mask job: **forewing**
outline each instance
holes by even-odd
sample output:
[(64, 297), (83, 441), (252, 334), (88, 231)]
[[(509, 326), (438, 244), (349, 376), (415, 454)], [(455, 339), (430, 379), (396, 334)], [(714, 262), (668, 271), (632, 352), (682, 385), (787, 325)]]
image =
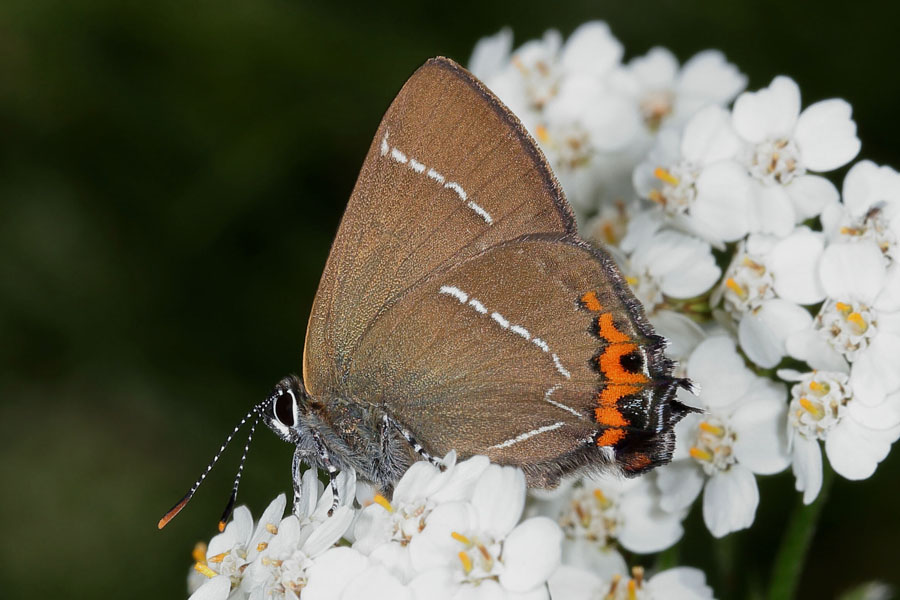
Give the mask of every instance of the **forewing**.
[(354, 360), (354, 348), (364, 333), (386, 310), (436, 270), (461, 262), (493, 245), (530, 233), (573, 233), (575, 226), (569, 208), (543, 156), (518, 121), (479, 81), (449, 59), (433, 59), (420, 68), (406, 83), (386, 113), (364, 163), (329, 256), (311, 312), (304, 355), (304, 381), (312, 396), (341, 390)]
[(618, 463), (628, 472), (637, 473), (669, 459), (673, 426), (684, 411), (672, 398), (677, 382), (670, 377), (671, 365), (662, 355), (663, 341), (653, 333), (641, 309), (607, 255), (571, 237), (528, 236), (494, 247), (462, 263), (434, 274), (414, 291), (398, 300), (367, 330), (356, 351), (345, 389), (350, 397), (380, 405), (437, 456), (453, 448), (464, 456), (484, 453), (499, 463), (523, 466), (532, 485), (551, 485), (565, 472), (585, 464)]

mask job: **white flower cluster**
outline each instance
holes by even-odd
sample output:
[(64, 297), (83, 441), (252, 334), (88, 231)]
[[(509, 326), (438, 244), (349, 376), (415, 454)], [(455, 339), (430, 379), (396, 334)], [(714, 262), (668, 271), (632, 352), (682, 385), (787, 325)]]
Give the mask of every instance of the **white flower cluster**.
[[(486, 457), (475, 457), (455, 465), (455, 453), (445, 458), (443, 471), (423, 461), (417, 463), (402, 477), (390, 501), (363, 486), (357, 488), (354, 474), (342, 472), (336, 485), (343, 502), (331, 518), (326, 515), (333, 501), (330, 489), (323, 490), (312, 468), (303, 475), (300, 513), (283, 518), (286, 498), (282, 494), (269, 506), (254, 528), (249, 511), (241, 506), (223, 532), (212, 539), (206, 552), (197, 552), (195, 570), (188, 579), (193, 600), (256, 599), (270, 598), (315, 600), (368, 598), (413, 599), (548, 599), (547, 581), (560, 564), (562, 532), (557, 524), (544, 516), (521, 520), (525, 499), (525, 479), (521, 470), (490, 464)], [(355, 497), (364, 508), (352, 508)]]
[[(687, 568), (672, 569), (646, 579), (638, 566), (629, 573), (622, 558), (593, 573), (568, 565), (589, 564), (592, 559), (578, 556), (578, 549), (563, 544), (564, 533), (557, 522), (542, 515), (522, 518), (526, 499), (525, 477), (520, 469), (492, 464), (481, 455), (456, 464), (453, 451), (443, 461), (443, 471), (422, 460), (412, 466), (398, 484), (390, 501), (355, 480), (354, 473), (340, 473), (337, 483), (341, 504), (331, 517), (332, 491), (323, 488), (312, 468), (302, 475), (302, 501), (297, 513), (283, 518), (286, 500), (283, 494), (272, 502), (255, 525), (247, 507), (239, 507), (223, 532), (194, 550), (195, 566), (188, 578), (191, 600), (262, 599), (349, 600), (357, 598), (423, 600), (537, 600), (553, 598), (589, 598), (606, 592), (610, 598), (671, 598), (700, 599), (713, 598), (701, 571)], [(632, 539), (648, 540), (647, 532), (632, 524)], [(641, 498), (625, 488), (621, 492), (636, 499), (632, 512), (641, 513)], [(680, 537), (680, 523), (671, 523), (672, 538)], [(600, 513), (592, 529), (603, 536)], [(590, 522), (565, 525), (590, 529)], [(644, 520), (645, 529), (654, 523)], [(680, 595), (666, 595), (676, 589)]]
[(477, 43), (469, 67), (516, 113), (541, 146), (571, 201), (584, 237), (604, 245), (613, 254), (655, 327), (670, 340), (669, 354), (679, 361), (678, 371), (698, 384), (700, 395), (679, 394), (682, 401), (704, 410), (679, 423), (674, 462), (637, 482), (584, 479), (554, 497), (538, 499), (535, 510), (559, 520), (566, 535), (563, 554), (567, 565), (624, 572), (617, 548), (645, 554), (669, 547), (681, 537), (681, 521), (702, 491), (703, 520), (716, 538), (752, 525), (759, 500), (756, 476), (777, 473), (791, 467), (806, 504), (816, 499), (824, 479), (820, 441), (835, 472), (853, 481), (871, 476), (900, 433), (900, 172), (862, 160), (848, 168), (841, 191), (825, 174), (852, 163), (861, 149), (849, 103), (836, 98), (802, 107), (799, 87), (790, 77), (778, 76), (764, 89), (746, 93), (747, 78), (718, 51), (701, 52), (682, 65), (662, 47), (623, 64), (623, 48), (604, 22), (590, 22), (578, 27), (566, 41), (554, 30), (513, 50), (511, 33), (506, 30)]

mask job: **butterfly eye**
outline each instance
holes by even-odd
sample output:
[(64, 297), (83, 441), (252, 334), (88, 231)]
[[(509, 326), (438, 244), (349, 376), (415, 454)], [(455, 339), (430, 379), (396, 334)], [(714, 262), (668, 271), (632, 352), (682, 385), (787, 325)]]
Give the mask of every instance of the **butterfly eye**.
[(295, 424), (294, 409), (295, 400), (292, 392), (289, 391), (278, 396), (275, 401), (274, 406), (274, 414), (276, 419), (282, 424), (287, 427), (291, 427)]

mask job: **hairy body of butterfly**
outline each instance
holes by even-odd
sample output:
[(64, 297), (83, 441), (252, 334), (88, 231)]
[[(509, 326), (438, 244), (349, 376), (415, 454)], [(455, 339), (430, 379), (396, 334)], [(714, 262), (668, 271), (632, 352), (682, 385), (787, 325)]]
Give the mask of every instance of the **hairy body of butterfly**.
[[(610, 256), (580, 240), (571, 210), (542, 153), (514, 115), (474, 77), (450, 59), (428, 60), (407, 82), (386, 113), (368, 153), (324, 269), (307, 328), (302, 377), (287, 377), (241, 421), (262, 419), (279, 437), (296, 446), (293, 464), (295, 503), (298, 499), (301, 464), (325, 469), (331, 477), (348, 466), (388, 493), (414, 459), (441, 456), (454, 448), (462, 457), (483, 453), (495, 462), (522, 467), (530, 486), (553, 487), (562, 476), (581, 470), (616, 469), (631, 477), (671, 460), (675, 424), (691, 409), (675, 400), (676, 389), (690, 384), (671, 375), (672, 363), (664, 357), (664, 340), (655, 333)], [(205, 475), (160, 522), (161, 527), (182, 508)], [(241, 469), (227, 510), (233, 505)]]

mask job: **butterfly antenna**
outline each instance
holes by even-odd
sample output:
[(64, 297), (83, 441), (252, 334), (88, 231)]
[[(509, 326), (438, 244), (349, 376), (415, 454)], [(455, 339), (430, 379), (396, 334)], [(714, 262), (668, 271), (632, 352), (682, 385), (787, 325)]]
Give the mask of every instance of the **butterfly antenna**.
[[(184, 508), (221, 456), (233, 438), (248, 420), (255, 415), (258, 417), (259, 406), (256, 406), (245, 415), (234, 429), (228, 436), (205, 470), (182, 499), (173, 506), (158, 522), (158, 529), (162, 529), (170, 521)], [(240, 471), (238, 477), (240, 477)]]
[(220, 532), (224, 531), (227, 522), (233, 510), (237, 497), (238, 489), (242, 474), (245, 462), (254, 433), (259, 420), (259, 416), (257, 412), (257, 416), (254, 420), (251, 426), (247, 441), (245, 445), (234, 482), (233, 489), (226, 507), (218, 524), (218, 529)]

